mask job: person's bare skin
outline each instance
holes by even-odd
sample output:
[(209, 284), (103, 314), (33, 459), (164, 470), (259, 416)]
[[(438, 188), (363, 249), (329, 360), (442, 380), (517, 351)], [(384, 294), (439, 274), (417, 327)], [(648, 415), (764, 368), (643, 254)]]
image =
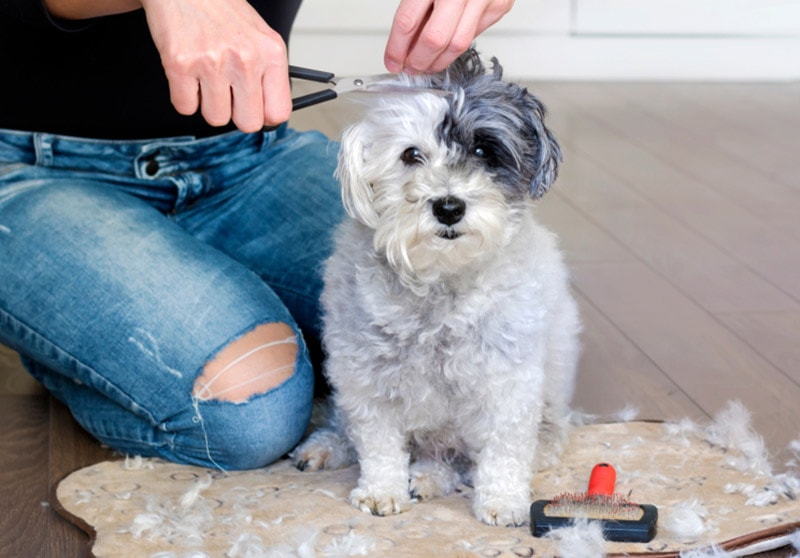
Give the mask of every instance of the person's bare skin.
[(513, 6), (514, 0), (401, 0), (395, 15), (386, 48), (384, 62), (390, 72), (431, 73), (443, 70), (470, 46), (475, 37), (502, 18)]
[[(288, 73), (287, 49), (280, 35), (269, 27), (254, 9), (244, 0), (65, 0), (45, 0), (45, 4), (53, 16), (66, 19), (81, 19), (122, 13), (144, 8), (152, 37), (159, 52), (169, 83), (172, 104), (180, 114), (193, 114), (199, 110), (207, 122), (214, 126), (222, 126), (231, 121), (243, 132), (254, 132), (287, 121), (291, 113), (291, 94)], [(384, 54), (385, 65), (390, 72), (430, 73), (442, 70), (468, 48), (476, 36), (502, 18), (513, 6), (514, 0), (399, 0)]]

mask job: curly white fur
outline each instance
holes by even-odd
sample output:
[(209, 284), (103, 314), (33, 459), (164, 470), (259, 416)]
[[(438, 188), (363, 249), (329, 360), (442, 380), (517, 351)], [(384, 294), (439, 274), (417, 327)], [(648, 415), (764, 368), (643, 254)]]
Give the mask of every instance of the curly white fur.
[(709, 443), (725, 448), (736, 449), (741, 455), (729, 457), (730, 465), (741, 471), (751, 471), (759, 475), (772, 476), (772, 468), (763, 438), (752, 429), (751, 422), (751, 415), (747, 408), (739, 401), (728, 401), (726, 406), (715, 415), (713, 423), (706, 428), (706, 438)]
[(602, 558), (606, 556), (604, 538), (601, 524), (596, 521), (589, 521), (585, 519), (578, 519), (571, 526), (555, 529), (545, 536), (557, 541), (558, 556), (566, 558)]
[(533, 220), (533, 200), (548, 188), (557, 168), (558, 146), (542, 123), (543, 107), (525, 90), (502, 81), (499, 67), (489, 74), (471, 51), (442, 76), (417, 79), (451, 94), (402, 93), (382, 99), (344, 135), (338, 168), (346, 208), (352, 217), (337, 232), (335, 253), (327, 263), (323, 299), (327, 375), (335, 391), (337, 424), (317, 432), (292, 454), (301, 469), (341, 465), (332, 461), (348, 454), (339, 444), (350, 440), (357, 451), (362, 476), (350, 499), (356, 507), (382, 516), (407, 510), (414, 496), (421, 499), (451, 492), (462, 473), (470, 474), (474, 485), (473, 508), (477, 517), (488, 524), (522, 524), (528, 521), (529, 487), (535, 467), (554, 463), (564, 442), (578, 354), (579, 321), (576, 305), (569, 291), (569, 277), (554, 236)]
[(686, 542), (695, 541), (699, 537), (708, 531), (707, 521), (709, 514), (704, 505), (695, 499), (675, 503), (664, 515), (661, 526), (670, 536), (676, 540)]

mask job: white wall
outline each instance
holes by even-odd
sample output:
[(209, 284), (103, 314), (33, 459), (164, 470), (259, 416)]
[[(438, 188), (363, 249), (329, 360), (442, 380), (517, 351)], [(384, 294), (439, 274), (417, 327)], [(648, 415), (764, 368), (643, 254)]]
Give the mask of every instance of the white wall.
[[(485, 55), (498, 56), (509, 77), (549, 79), (718, 80), (800, 80), (800, 0), (517, 0), (513, 9), (500, 23), (479, 37), (477, 46)], [(304, 0), (290, 47), (292, 63), (331, 70), (339, 74), (374, 73), (384, 71), (382, 63), (384, 46), (397, 0)]]

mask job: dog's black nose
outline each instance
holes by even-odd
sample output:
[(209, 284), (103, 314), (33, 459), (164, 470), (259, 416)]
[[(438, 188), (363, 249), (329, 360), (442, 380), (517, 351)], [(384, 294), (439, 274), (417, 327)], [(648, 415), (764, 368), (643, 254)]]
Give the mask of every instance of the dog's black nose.
[(434, 215), (440, 223), (449, 226), (459, 222), (464, 217), (466, 210), (466, 203), (462, 200), (458, 198), (448, 196), (443, 198), (439, 198), (433, 201), (432, 210)]

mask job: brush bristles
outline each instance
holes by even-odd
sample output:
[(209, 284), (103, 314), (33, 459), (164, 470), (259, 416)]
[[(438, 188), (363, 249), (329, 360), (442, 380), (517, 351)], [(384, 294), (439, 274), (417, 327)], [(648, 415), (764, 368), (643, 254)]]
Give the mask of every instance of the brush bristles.
[(549, 517), (604, 519), (620, 521), (639, 521), (645, 513), (641, 506), (631, 502), (621, 495), (615, 494), (610, 496), (604, 495), (588, 495), (584, 493), (565, 493), (554, 498), (544, 508), (545, 515)]

